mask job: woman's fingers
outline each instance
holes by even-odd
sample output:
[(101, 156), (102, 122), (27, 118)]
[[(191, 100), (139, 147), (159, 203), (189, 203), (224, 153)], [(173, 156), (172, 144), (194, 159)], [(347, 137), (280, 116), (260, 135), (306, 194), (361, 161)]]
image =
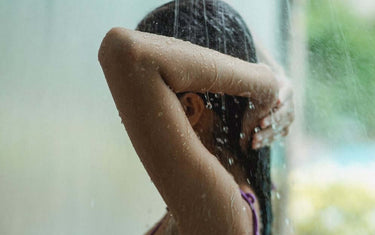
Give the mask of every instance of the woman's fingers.
[(270, 145), (274, 140), (282, 137), (287, 135), (289, 131), (289, 127), (294, 119), (294, 114), (293, 91), (292, 86), (288, 80), (284, 78), (279, 80), (279, 98), (277, 103), (269, 115), (260, 120), (259, 125), (260, 129), (254, 133), (253, 137), (252, 144), (253, 149), (257, 149), (266, 146)]
[(284, 123), (289, 126), (292, 122), (294, 119), (294, 111), (293, 102), (290, 100), (286, 101), (288, 102), (282, 104), (281, 106), (276, 108), (276, 110), (269, 115), (262, 119), (260, 123), (260, 127), (263, 129), (273, 126), (276, 128), (280, 128), (283, 129), (284, 127), (283, 126), (279, 127), (281, 123)]
[(257, 149), (266, 146), (270, 145), (274, 140), (282, 137), (287, 135), (289, 130), (289, 126), (290, 126), (294, 119), (294, 107), (292, 99), (289, 99), (282, 103), (277, 107), (275, 109), (272, 113), (261, 120), (260, 124), (261, 130), (253, 135), (253, 140), (252, 145), (253, 149)]
[(287, 135), (289, 131), (289, 125), (285, 125), (287, 126), (282, 129), (276, 130), (271, 127), (270, 127), (259, 132), (253, 135), (252, 147), (253, 149), (257, 149), (263, 147), (268, 146), (275, 140)]
[(293, 96), (293, 90), (291, 84), (288, 80), (286, 80), (282, 82), (281, 87), (279, 91), (279, 98), (282, 104), (283, 103), (284, 103), (288, 101), (288, 100), (292, 100)]
[(272, 124), (282, 121), (287, 118), (292, 119), (293, 121), (294, 117), (293, 94), (293, 90), (291, 85), (289, 81), (285, 78), (280, 81), (279, 99), (276, 106), (271, 114), (261, 120), (260, 125), (260, 127), (264, 129), (268, 127)]
[(270, 145), (274, 140), (282, 137), (287, 135), (289, 131), (289, 127), (294, 119), (294, 109), (293, 102), (289, 99), (286, 103), (282, 104), (282, 106), (277, 108), (273, 113), (261, 120), (260, 124), (261, 130), (253, 135), (253, 140), (252, 145), (253, 149), (257, 149), (266, 146)]

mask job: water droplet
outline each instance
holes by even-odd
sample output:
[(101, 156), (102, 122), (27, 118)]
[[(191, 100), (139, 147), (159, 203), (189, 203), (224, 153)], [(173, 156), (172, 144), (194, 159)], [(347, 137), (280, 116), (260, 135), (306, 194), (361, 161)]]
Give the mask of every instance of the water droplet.
[(260, 130), (259, 126), (258, 128), (257, 126), (254, 130), (255, 133), (258, 133)]
[(220, 138), (216, 138), (216, 141), (221, 144), (224, 144), (224, 141)]
[(240, 134), (240, 138), (243, 139), (245, 138), (245, 134), (241, 132)]
[(234, 161), (233, 158), (230, 158), (228, 159), (229, 165), (233, 165)]
[(208, 99), (206, 106), (207, 109), (212, 109), (212, 104)]
[(280, 196), (279, 192), (276, 192), (276, 197), (279, 201), (280, 200)]
[(249, 107), (251, 110), (255, 109), (255, 105), (250, 101), (249, 102)]
[(221, 147), (220, 146), (216, 146), (216, 147), (221, 153), (223, 151)]
[(248, 184), (251, 185), (251, 183), (248, 177), (247, 179), (246, 179)]
[(169, 44), (173, 44), (176, 40), (174, 37), (170, 37), (166, 42), (166, 44), (171, 45)]
[(223, 130), (225, 133), (228, 133), (229, 129), (226, 125), (225, 127), (224, 125)]
[(288, 218), (285, 219), (285, 224), (288, 225), (290, 224), (288, 223), (290, 223)]

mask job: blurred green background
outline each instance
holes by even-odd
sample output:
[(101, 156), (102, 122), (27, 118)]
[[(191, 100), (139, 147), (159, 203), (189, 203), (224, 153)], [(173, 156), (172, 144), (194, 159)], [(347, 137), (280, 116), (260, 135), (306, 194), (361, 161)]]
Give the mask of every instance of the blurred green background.
[(307, 75), (305, 83), (304, 128), (306, 140), (307, 157), (289, 173), (290, 193), (289, 203), (293, 226), (293, 234), (314, 235), (375, 234), (375, 192), (374, 188), (375, 166), (375, 63), (375, 5), (373, 1), (346, 1), (324, 0), (308, 0), (306, 4), (307, 60), (308, 64)]
[[(368, 138), (375, 139), (375, 110), (374, 106), (375, 92), (375, 17), (366, 18), (345, 1), (319, 0), (309, 0), (307, 6), (308, 57), (309, 67), (308, 79), (306, 85), (307, 94), (306, 103), (306, 119), (307, 123), (306, 127), (309, 133), (331, 141), (350, 142)], [(359, 2), (355, 3), (360, 8), (366, 7)], [(346, 133), (350, 131), (350, 136)]]

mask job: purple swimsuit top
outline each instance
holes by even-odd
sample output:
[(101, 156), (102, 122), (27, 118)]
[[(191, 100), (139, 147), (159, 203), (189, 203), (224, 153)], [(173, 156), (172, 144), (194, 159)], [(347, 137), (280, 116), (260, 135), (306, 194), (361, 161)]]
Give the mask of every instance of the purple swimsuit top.
[(258, 224), (258, 218), (254, 205), (255, 205), (255, 201), (256, 199), (254, 194), (250, 193), (247, 193), (243, 192), (240, 188), (241, 195), (244, 200), (248, 203), (250, 207), (252, 212), (253, 228), (253, 234), (255, 235), (259, 235)]
[[(241, 195), (244, 200), (248, 203), (250, 207), (252, 212), (253, 226), (253, 234), (255, 235), (259, 235), (258, 226), (258, 217), (254, 206), (255, 204), (255, 199), (256, 201), (255, 195), (254, 195), (251, 193), (247, 193), (243, 192), (240, 188)], [(150, 235), (154, 235), (161, 225), (165, 217), (157, 224), (157, 225), (152, 231)]]

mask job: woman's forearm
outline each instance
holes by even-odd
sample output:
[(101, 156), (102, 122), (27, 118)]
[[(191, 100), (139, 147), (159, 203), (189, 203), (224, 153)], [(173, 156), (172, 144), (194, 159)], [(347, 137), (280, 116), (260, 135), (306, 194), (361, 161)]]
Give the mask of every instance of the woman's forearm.
[[(235, 221), (244, 221), (243, 226), (237, 229), (237, 234), (244, 234), (247, 227), (251, 226), (248, 213), (242, 210), (244, 202), (238, 192), (238, 185), (225, 169), (200, 141), (189, 122), (182, 105), (173, 91), (205, 91), (237, 94), (250, 89), (239, 89), (245, 86), (250, 87), (251, 79), (237, 74), (237, 70), (227, 71), (226, 65), (221, 66), (220, 61), (225, 61), (221, 54), (189, 44), (185, 44), (184, 48), (178, 47), (182, 42), (173, 40), (169, 48), (164, 37), (154, 37), (150, 35), (122, 29), (114, 29), (109, 32), (103, 40), (99, 53), (99, 59), (109, 87), (129, 137), (146, 170), (171, 211), (178, 222), (179, 230), (185, 234), (193, 234), (200, 230), (204, 234), (228, 234), (228, 228), (232, 228)], [(212, 74), (206, 60), (213, 61), (217, 67), (218, 78)], [(200, 224), (202, 218), (206, 218), (210, 212), (222, 220), (212, 218)], [(238, 85), (238, 77), (242, 78), (244, 85)], [(222, 206), (222, 203), (230, 202), (230, 206)], [(186, 214), (194, 214), (194, 217), (186, 218)], [(205, 56), (210, 53), (218, 56)], [(205, 81), (214, 78), (212, 83)], [(227, 76), (231, 76), (231, 80), (226, 80)], [(189, 52), (189, 48), (196, 51)], [(232, 59), (226, 61), (232, 63)], [(192, 61), (195, 56), (196, 60)]]
[(276, 81), (272, 72), (267, 66), (263, 65), (250, 63), (215, 51), (210, 49), (198, 46), (185, 41), (163, 36), (120, 28), (114, 28), (106, 35), (116, 35), (117, 40), (132, 51), (129, 60), (136, 60), (147, 68), (152, 67), (158, 71), (165, 82), (174, 92), (200, 92), (225, 93), (230, 95), (243, 96), (249, 97), (257, 103), (268, 107), (276, 102), (278, 89)]

